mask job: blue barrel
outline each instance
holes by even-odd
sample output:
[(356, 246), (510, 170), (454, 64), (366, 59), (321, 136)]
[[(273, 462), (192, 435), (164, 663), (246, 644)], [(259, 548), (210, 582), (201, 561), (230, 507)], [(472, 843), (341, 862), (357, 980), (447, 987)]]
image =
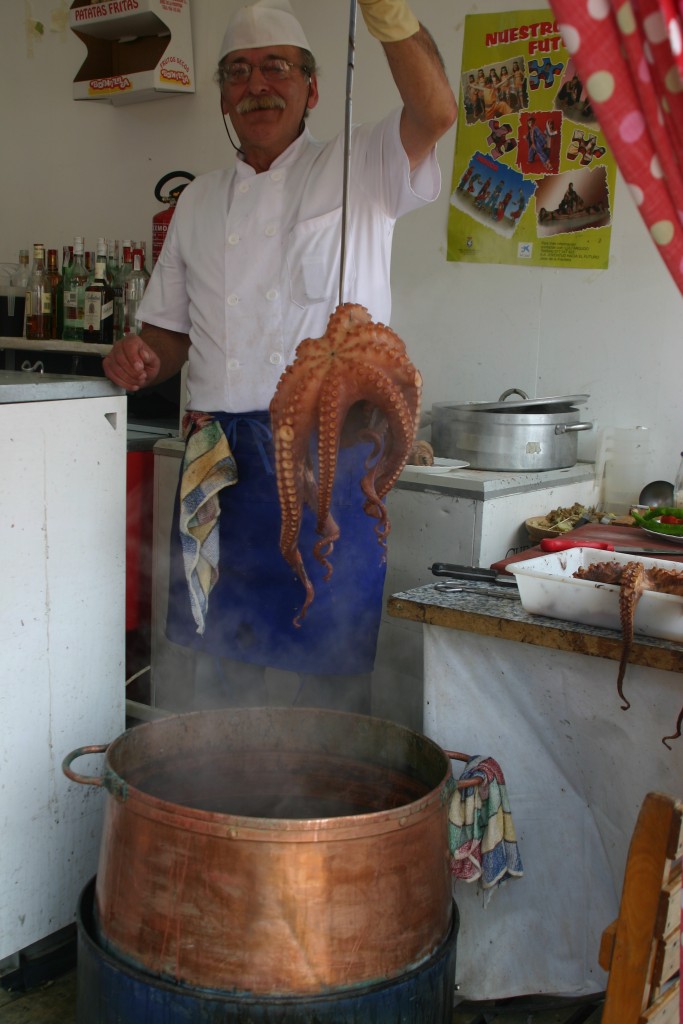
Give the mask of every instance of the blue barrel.
[(96, 940), (93, 919), (95, 880), (83, 889), (78, 905), (77, 1024), (237, 1024), (397, 1024), (450, 1024), (453, 1012), (457, 937), (459, 922), (457, 907), (453, 906), (453, 924), (447, 939), (422, 965), (388, 982), (333, 990), (323, 997), (254, 997), (244, 993), (200, 989), (171, 984), (119, 960), (99, 947)]

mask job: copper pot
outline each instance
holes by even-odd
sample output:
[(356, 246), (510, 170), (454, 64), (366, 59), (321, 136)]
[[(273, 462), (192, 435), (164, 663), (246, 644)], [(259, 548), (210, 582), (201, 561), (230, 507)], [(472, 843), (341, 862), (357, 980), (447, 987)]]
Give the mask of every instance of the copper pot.
[[(106, 787), (108, 793), (96, 885), (95, 914), (99, 939), (106, 950), (160, 977), (195, 986), (261, 994), (314, 994), (340, 987), (396, 977), (426, 960), (448, 936), (452, 913), (446, 806), (453, 786), (449, 758), (433, 741), (393, 723), (363, 716), (316, 710), (277, 708), (196, 712), (150, 722), (128, 731), (108, 746), (80, 748), (64, 758), (64, 772), (75, 782)], [(75, 758), (92, 751), (106, 753), (102, 777), (80, 776), (69, 767)]]

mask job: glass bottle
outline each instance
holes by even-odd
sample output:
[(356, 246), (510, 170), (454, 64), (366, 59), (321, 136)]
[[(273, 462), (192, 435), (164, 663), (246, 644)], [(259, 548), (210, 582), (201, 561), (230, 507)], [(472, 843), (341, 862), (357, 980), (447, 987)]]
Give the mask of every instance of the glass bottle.
[(51, 289), (45, 265), (45, 246), (41, 243), (35, 243), (33, 249), (33, 263), (26, 288), (25, 309), (25, 335), (28, 340), (48, 340), (51, 336)]
[(48, 249), (47, 258), (47, 275), (50, 286), (51, 298), (51, 326), (50, 337), (54, 339), (61, 339), (63, 327), (63, 280), (58, 268), (57, 249)]
[(109, 239), (107, 242), (107, 278), (109, 283), (113, 286), (119, 270), (119, 240)]
[(24, 291), (26, 289), (30, 272), (29, 265), (29, 249), (21, 249), (19, 252), (19, 263), (17, 269), (11, 277), (10, 283), (13, 287), (20, 288)]
[(681, 452), (681, 457), (674, 483), (674, 507), (681, 510), (683, 507), (683, 452)]
[(114, 340), (120, 339), (126, 332), (125, 284), (133, 265), (132, 247), (129, 240), (124, 240), (123, 245), (123, 261), (114, 280)]
[(63, 339), (68, 340), (83, 340), (83, 332), (84, 294), (89, 275), (85, 265), (84, 256), (84, 242), (83, 237), (77, 235), (74, 239), (74, 253), (68, 279), (68, 291), (65, 285), (64, 298), (64, 318)]
[(141, 328), (141, 322), (138, 318), (137, 312), (150, 276), (144, 268), (144, 255), (142, 249), (136, 247), (133, 251), (133, 267), (125, 283), (126, 322), (125, 327), (126, 333), (138, 333)]
[(87, 343), (106, 344), (112, 344), (113, 338), (114, 288), (107, 282), (107, 257), (106, 244), (101, 239), (96, 254), (94, 274), (93, 280), (86, 285), (84, 296), (83, 339)]

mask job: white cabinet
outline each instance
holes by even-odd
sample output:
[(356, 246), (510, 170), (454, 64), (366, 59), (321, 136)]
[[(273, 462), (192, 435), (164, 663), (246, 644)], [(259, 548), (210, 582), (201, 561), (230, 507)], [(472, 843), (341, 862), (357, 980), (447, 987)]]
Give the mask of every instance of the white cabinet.
[[(406, 467), (397, 486), (388, 495), (387, 508), (392, 526), (388, 544), (388, 568), (384, 594), (385, 604), (392, 594), (437, 581), (429, 569), (435, 561), (487, 567), (530, 544), (524, 525), (526, 519), (575, 502), (590, 504), (595, 502), (594, 464), (581, 462), (572, 468), (536, 473), (507, 473), (462, 469), (444, 476), (430, 475), (416, 467)], [(423, 685), (423, 628), (417, 623), (389, 617), (384, 610), (380, 631), (373, 687), (373, 714), (399, 721), (416, 730), (422, 729)]]
[[(0, 960), (74, 922), (79, 892), (97, 869), (104, 790), (70, 783), (61, 771), (61, 761), (73, 748), (110, 742), (125, 728), (125, 537), (126, 397), (108, 381), (0, 372), (0, 449), (2, 454), (0, 535), (4, 576), (0, 593), (0, 641), (2, 652), (0, 694)], [(76, 771), (99, 774), (102, 758), (78, 760)]]

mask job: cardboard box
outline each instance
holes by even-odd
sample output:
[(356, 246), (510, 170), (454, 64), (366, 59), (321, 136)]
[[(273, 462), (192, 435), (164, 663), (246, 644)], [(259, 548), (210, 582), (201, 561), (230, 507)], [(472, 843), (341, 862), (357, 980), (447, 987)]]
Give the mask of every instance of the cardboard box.
[(69, 26), (87, 47), (87, 55), (74, 80), (73, 95), (75, 99), (93, 99), (119, 104), (145, 101), (173, 95), (195, 93), (190, 14), (190, 0), (84, 0), (74, 0), (69, 11)]

